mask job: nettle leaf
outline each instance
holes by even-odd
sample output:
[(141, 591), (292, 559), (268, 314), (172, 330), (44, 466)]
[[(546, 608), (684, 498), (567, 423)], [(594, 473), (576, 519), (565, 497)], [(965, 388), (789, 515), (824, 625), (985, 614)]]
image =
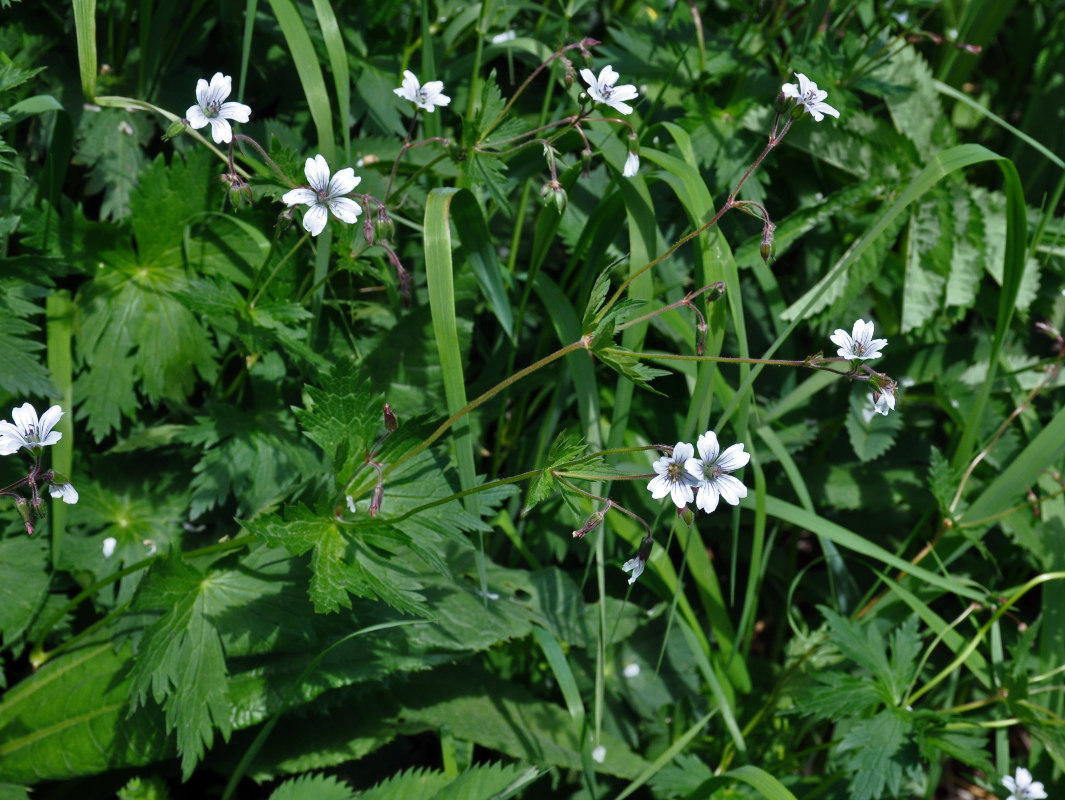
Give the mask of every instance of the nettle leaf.
[(638, 386), (657, 394), (662, 394), (650, 386), (649, 382), (658, 376), (669, 375), (668, 371), (647, 366), (637, 358), (635, 354), (624, 348), (616, 346), (593, 351), (595, 355), (605, 364), (626, 377)]
[(875, 684), (866, 677), (855, 677), (841, 672), (829, 671), (816, 673), (815, 678), (820, 685), (807, 688), (802, 693), (797, 695), (798, 706), (803, 713), (811, 714), (824, 719), (836, 720), (841, 717), (860, 716), (871, 710), (881, 703), (883, 698), (876, 690)]
[(247, 353), (257, 355), (279, 349), (316, 367), (326, 369), (330, 362), (309, 347), (306, 341), (307, 329), (303, 323), (313, 316), (309, 310), (293, 301), (259, 299), (253, 307), (234, 285), (224, 278), (192, 280), (186, 290), (175, 293), (189, 309), (203, 316), (216, 331), (238, 339)]
[(941, 192), (933, 192), (910, 213), (905, 255), (905, 279), (901, 328), (904, 333), (919, 327), (929, 321), (940, 308), (951, 265), (951, 235), (953, 231), (953, 224), (949, 217), (948, 208)]
[[(1007, 228), (1005, 195), (1001, 192), (989, 192), (979, 187), (970, 187), (969, 191), (980, 211), (984, 226), (982, 240), (986, 247), (985, 269), (1001, 287)], [(1040, 284), (1040, 270), (1039, 261), (1029, 257), (1026, 262), (1014, 308), (1021, 314), (1026, 314), (1037, 297)]]
[(318, 445), (332, 462), (337, 476), (350, 476), (365, 462), (374, 440), (384, 432), (383, 400), (381, 395), (371, 391), (364, 374), (352, 361), (342, 360), (328, 376), (322, 379), (322, 388), (307, 386), (304, 408), (294, 412), (306, 436)]
[(556, 437), (551, 446), (547, 458), (548, 462), (539, 475), (530, 485), (525, 505), (522, 510), (522, 514), (526, 513), (543, 500), (552, 494), (555, 488), (555, 481), (552, 473), (559, 465), (574, 460), (585, 453), (585, 445), (580, 438), (572, 435), (565, 431), (561, 431)]
[(952, 214), (954, 223), (953, 246), (945, 300), (947, 306), (971, 307), (975, 301), (982, 277), (987, 254), (983, 236), (984, 224), (982, 214), (966, 184), (965, 190), (953, 192), (952, 202), (953, 206)]
[[(334, 776), (318, 775), (304, 775), (284, 782), (270, 795), (270, 800), (352, 800), (356, 796), (347, 784), (337, 780)], [(367, 794), (363, 793), (358, 796), (364, 799)], [(398, 797), (407, 795), (394, 795)]]
[(848, 733), (836, 748), (848, 770), (855, 772), (851, 780), (849, 798), (853, 800), (871, 800), (883, 796), (885, 787), (891, 797), (899, 797), (904, 777), (903, 764), (895, 757), (904, 743), (910, 740), (910, 728), (903, 716), (909, 712), (892, 709), (887, 709), (866, 720), (856, 721), (850, 728)]
[(948, 460), (934, 444), (930, 449), (930, 462), (928, 474), (928, 487), (937, 501), (940, 511), (945, 513), (953, 500), (956, 489), (955, 475)]
[(213, 745), (215, 725), (227, 741), (232, 731), (232, 720), (227, 685), (227, 670), (220, 636), (210, 616), (223, 609), (213, 596), (210, 578), (174, 557), (155, 562), (133, 603), (132, 611), (163, 611), (162, 616), (145, 631), (131, 674), (131, 714), (145, 705), (149, 695), (164, 708), (167, 732), (176, 731), (178, 749), (181, 754), (183, 776), (187, 780), (206, 749)]
[(146, 264), (158, 263), (177, 264), (182, 260), (181, 250), (187, 223), (201, 215), (214, 205), (211, 195), (216, 185), (217, 163), (206, 148), (193, 148), (185, 159), (175, 154), (168, 165), (162, 154), (158, 155), (144, 172), (138, 189), (131, 197), (131, 223), (141, 261)]
[(130, 215), (132, 195), (147, 161), (143, 149), (150, 137), (155, 124), (142, 113), (135, 113), (119, 108), (87, 108), (80, 118), (77, 129), (77, 142), (74, 161), (89, 167), (88, 180), (84, 190), (86, 194), (95, 194), (102, 191), (104, 195), (100, 211), (100, 217), (119, 221)]
[(246, 411), (235, 406), (208, 404), (206, 415), (196, 417), (195, 422), (179, 433), (176, 439), (203, 448), (191, 485), (193, 493), (189, 514), (192, 519), (224, 503), (231, 494), (237, 499), (237, 514), (243, 517), (251, 516), (291, 495), (299, 486), (317, 479), (321, 472), (321, 463), (299, 434), (291, 414), (283, 411), (266, 412)]
[(13, 395), (58, 396), (40, 353), (44, 348), (39, 326), (30, 321), (29, 317), (43, 315), (44, 309), (34, 301), (44, 294), (44, 290), (9, 276), (4, 283), (4, 294), (0, 296), (0, 351), (5, 355), (0, 361), (0, 389)]
[(872, 403), (867, 392), (850, 394), (849, 409), (845, 423), (851, 445), (857, 457), (864, 463), (878, 458), (890, 449), (894, 443), (896, 435), (902, 425), (901, 415), (896, 411), (885, 416), (872, 411)]

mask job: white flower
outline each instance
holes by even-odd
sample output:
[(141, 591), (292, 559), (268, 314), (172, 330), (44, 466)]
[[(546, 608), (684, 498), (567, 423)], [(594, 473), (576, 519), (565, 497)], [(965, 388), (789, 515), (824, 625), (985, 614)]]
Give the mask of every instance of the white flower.
[(508, 30), (508, 31), (492, 36), (490, 40), (490, 44), (497, 45), (516, 39), (516, 30)]
[(311, 188), (299, 187), (284, 194), (281, 199), (289, 206), (304, 204), (311, 207), (304, 214), (303, 227), (314, 236), (318, 236), (325, 227), (330, 210), (335, 217), (348, 224), (355, 223), (362, 208), (354, 201), (343, 196), (353, 191), (361, 181), (350, 167), (341, 170), (331, 177), (328, 165), (323, 156), (319, 154), (313, 159), (307, 159), (304, 171)]
[(185, 116), (193, 129), (201, 129), (210, 123), (212, 136), (216, 143), (229, 143), (232, 139), (232, 131), (229, 119), (243, 123), (248, 122), (251, 111), (249, 106), (235, 102), (224, 102), (232, 90), (231, 76), (216, 72), (209, 83), (204, 79), (198, 79), (196, 91), (197, 104), (189, 107)]
[[(660, 499), (669, 494), (678, 508), (683, 508), (693, 500), (692, 486), (696, 483), (685, 469), (685, 462), (694, 455), (694, 450), (691, 444), (678, 442), (674, 448), (672, 456), (664, 456), (654, 463), (653, 467), (657, 475), (649, 482), (647, 487), (654, 499)], [(637, 577), (639, 572), (632, 577)]]
[(102, 550), (104, 558), (106, 559), (111, 557), (115, 551), (117, 543), (116, 537), (107, 537), (103, 542)]
[(629, 178), (633, 177), (638, 173), (640, 161), (637, 153), (629, 151), (626, 159), (622, 173), (623, 177)]
[(452, 99), (448, 96), (443, 94), (444, 83), (440, 81), (429, 81), (423, 87), (414, 73), (408, 70), (404, 70), (404, 75), (401, 87), (393, 90), (395, 94), (412, 102), (418, 107), (430, 113), (434, 111), (436, 106), (447, 106)]
[(52, 430), (59, 420), (63, 413), (59, 405), (51, 406), (39, 419), (33, 406), (29, 402), (20, 407), (12, 409), (12, 418), (14, 422), (0, 421), (0, 455), (11, 455), (23, 447), (32, 450), (38, 447), (53, 445), (61, 439), (62, 433)]
[(743, 443), (733, 444), (722, 453), (716, 435), (713, 431), (706, 431), (697, 441), (700, 458), (689, 457), (684, 466), (697, 485), (698, 491), (696, 502), (697, 507), (709, 513), (714, 511), (722, 496), (730, 505), (737, 505), (741, 499), (747, 496), (748, 490), (740, 480), (728, 474), (747, 465), (750, 459), (750, 454), (745, 452)]
[(804, 74), (796, 73), (799, 83), (795, 84), (787, 83), (782, 86), (782, 92), (785, 97), (795, 98), (797, 106), (801, 106), (818, 122), (822, 120), (825, 113), (839, 119), (839, 111), (823, 101), (827, 98), (827, 91), (819, 90), (816, 83), (809, 80)]
[(1041, 782), (1034, 782), (1028, 769), (1021, 767), (1017, 767), (1015, 777), (1005, 776), (1001, 782), (1011, 793), (1006, 800), (1043, 800), (1048, 797)]
[(595, 102), (605, 104), (625, 115), (632, 113), (632, 107), (625, 102), (637, 98), (638, 94), (636, 87), (630, 84), (619, 86), (614, 86), (620, 75), (614, 71), (611, 66), (607, 64), (596, 78), (591, 70), (586, 68), (580, 71), (581, 77), (589, 86), (587, 93)]
[(49, 485), (49, 492), (52, 497), (57, 499), (62, 498), (63, 502), (67, 504), (77, 504), (79, 497), (77, 490), (69, 482), (58, 482)]
[(643, 572), (646, 562), (645, 560), (636, 557), (629, 560), (622, 565), (623, 571), (633, 573), (627, 582), (632, 585)]
[(354, 499), (352, 495), (345, 495), (346, 503), (348, 508), (351, 513), (357, 513), (357, 509), (355, 505)]
[(636, 678), (640, 673), (641, 669), (639, 663), (630, 663), (625, 666), (623, 670), (623, 675), (628, 678)]
[(830, 340), (839, 347), (837, 352), (839, 357), (846, 359), (866, 360), (880, 357), (882, 348), (888, 344), (887, 339), (872, 339), (874, 328), (873, 322), (866, 322), (859, 318), (854, 324), (850, 336), (844, 329), (838, 329), (830, 336)]
[(591, 755), (592, 759), (598, 763), (602, 763), (605, 761), (606, 753), (607, 752), (605, 746), (599, 745), (592, 750)]
[(868, 396), (873, 405), (873, 412), (886, 416), (895, 408), (895, 397), (893, 392), (889, 391), (875, 391)]

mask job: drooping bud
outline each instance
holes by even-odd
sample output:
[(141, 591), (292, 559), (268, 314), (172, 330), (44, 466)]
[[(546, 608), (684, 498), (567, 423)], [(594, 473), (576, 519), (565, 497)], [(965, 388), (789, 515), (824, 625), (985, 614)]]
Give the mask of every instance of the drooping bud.
[(395, 431), (398, 427), (398, 421), (390, 404), (386, 402), (383, 409), (385, 426), (387, 431), (390, 433)]
[(34, 531), (33, 520), (33, 513), (24, 497), (18, 496), (15, 500), (16, 508), (24, 523), (28, 535), (32, 535)]
[(386, 211), (383, 207), (379, 207), (373, 223), (374, 227), (374, 231), (377, 239), (387, 241), (391, 241), (395, 233), (395, 227), (394, 223)]
[(383, 484), (379, 481), (375, 487), (372, 495), (369, 510), (370, 517), (376, 517), (377, 513), (380, 511), (383, 500)]
[(253, 202), (253, 197), (251, 187), (242, 177), (235, 173), (224, 173), (219, 176), (219, 181), (227, 187), (227, 198), (234, 210), (239, 210), (242, 201), (246, 201), (250, 206)]
[(188, 131), (190, 127), (187, 119), (180, 119), (173, 122), (167, 129), (163, 136), (161, 137), (162, 141), (167, 141)]
[(772, 254), (774, 237), (775, 225), (767, 220), (763, 229), (762, 240), (760, 246), (760, 253), (764, 262), (768, 265)]
[(582, 538), (601, 524), (604, 518), (604, 513), (601, 511), (597, 511), (588, 518), (580, 529), (572, 532), (573, 538)]
[(541, 196), (545, 206), (549, 205), (553, 205), (560, 216), (564, 213), (568, 203), (567, 193), (557, 180), (550, 180), (544, 187), (541, 192)]

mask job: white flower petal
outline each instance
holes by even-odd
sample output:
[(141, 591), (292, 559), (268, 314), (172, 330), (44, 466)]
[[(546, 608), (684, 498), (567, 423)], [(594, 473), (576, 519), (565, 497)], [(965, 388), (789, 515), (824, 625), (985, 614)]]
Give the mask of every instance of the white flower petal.
[(205, 127), (209, 122), (208, 118), (204, 115), (199, 105), (193, 105), (187, 110), (186, 115), (187, 120), (193, 129), (199, 129)]
[(628, 572), (632, 572), (632, 574), (628, 581), (631, 586), (643, 572), (646, 562), (636, 557), (625, 562), (622, 566), (623, 571)]
[(361, 177), (355, 177), (353, 168), (350, 167), (339, 170), (329, 181), (328, 186), (328, 193), (330, 197), (339, 197), (350, 193), (358, 186), (361, 181)]
[(117, 544), (117, 540), (113, 537), (108, 537), (103, 540), (102, 550), (104, 558), (109, 558), (114, 554)]
[(313, 159), (307, 158), (305, 165), (305, 175), (311, 188), (316, 192), (327, 191), (330, 179), (330, 173), (328, 164), (322, 155), (318, 154)]
[(717, 507), (719, 500), (719, 492), (715, 482), (701, 482), (698, 486), (698, 490), (696, 498), (696, 507), (708, 513), (712, 513)]
[(362, 208), (354, 201), (348, 198), (341, 197), (330, 200), (329, 205), (329, 209), (337, 218), (346, 223), (351, 224), (356, 222)]
[(303, 227), (314, 236), (318, 236), (324, 229), (328, 220), (328, 212), (326, 206), (318, 204), (312, 204), (304, 214), (303, 223)]
[(226, 102), (221, 107), (219, 111), (220, 116), (239, 122), (244, 123), (249, 121), (251, 110), (247, 105), (235, 102)]
[(317, 202), (317, 196), (315, 192), (305, 187), (299, 187), (289, 191), (282, 196), (281, 200), (289, 206), (300, 205), (309, 205)]
[(217, 144), (228, 143), (232, 141), (232, 129), (228, 121), (219, 117), (215, 117), (208, 120), (210, 122), (212, 137)]
[(745, 485), (732, 475), (723, 474), (717, 478), (715, 485), (723, 498), (731, 505), (738, 505), (739, 501), (747, 496), (748, 491)]

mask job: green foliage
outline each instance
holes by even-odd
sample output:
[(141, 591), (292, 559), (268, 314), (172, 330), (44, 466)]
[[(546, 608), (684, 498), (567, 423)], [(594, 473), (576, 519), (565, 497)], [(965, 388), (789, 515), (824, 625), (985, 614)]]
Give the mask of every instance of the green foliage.
[[(1058, 372), (1065, 326), (1061, 134), (1051, 95), (1065, 69), (1065, 11), (1038, 3), (995, 14), (943, 4), (816, 4), (753, 17), (743, 4), (568, 4), (365, 4), (272, 0), (244, 17), (201, 3), (184, 15), (169, 4), (79, 1), (52, 15), (0, 0), (0, 242), (5, 290), (0, 297), (0, 408), (63, 406), (59, 444), (0, 456), (0, 796), (161, 797), (393, 798), (624, 797), (903, 798), (942, 795), (948, 774), (988, 790), (1022, 763), (1047, 785), (1065, 757), (1065, 696), (1053, 689), (1065, 641), (1065, 419)], [(681, 510), (647, 492), (652, 448), (710, 431), (751, 453), (738, 506)], [(316, 153), (360, 178), (350, 207), (334, 204), (320, 235), (302, 228), (313, 209), (282, 203)], [(210, 128), (169, 130), (217, 69), (233, 79), (229, 101), (252, 107), (226, 144)], [(775, 100), (796, 71), (817, 82), (840, 117), (776, 116)], [(885, 353), (856, 367), (835, 358), (828, 334), (873, 319)], [(580, 71), (611, 67), (638, 91), (630, 115), (590, 96)], [(452, 98), (429, 113), (393, 92), (407, 68)], [(870, 386), (900, 387), (889, 415), (874, 413)], [(77, 487), (76, 505), (50, 497), (58, 480)], [(637, 553), (648, 560), (640, 577), (619, 569)]]

